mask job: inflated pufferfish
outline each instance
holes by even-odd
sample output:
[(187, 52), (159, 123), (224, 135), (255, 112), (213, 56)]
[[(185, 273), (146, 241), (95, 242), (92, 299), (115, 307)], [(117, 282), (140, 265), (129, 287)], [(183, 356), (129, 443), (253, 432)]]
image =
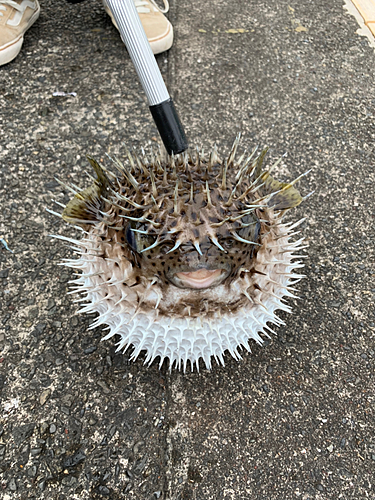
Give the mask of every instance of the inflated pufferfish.
[(248, 157), (244, 154), (236, 161), (236, 153), (239, 141), (237, 136), (228, 158), (223, 160), (218, 157), (216, 146), (208, 156), (198, 150), (163, 159), (159, 153), (150, 159), (127, 152), (128, 160), (126, 166), (115, 158), (114, 165), (121, 174), (116, 176), (89, 158), (97, 177), (88, 189), (68, 188), (76, 194), (63, 210), (62, 219), (83, 229), (83, 237), (80, 241), (57, 236), (74, 244), (79, 257), (63, 263), (82, 272), (73, 282), (75, 291), (85, 295), (79, 300), (88, 302), (79, 312), (99, 313), (91, 328), (106, 324), (109, 331), (103, 340), (119, 334), (118, 351), (134, 346), (131, 359), (135, 360), (142, 350), (146, 351), (145, 364), (151, 364), (155, 358), (160, 358), (159, 367), (167, 357), (170, 367), (186, 370), (188, 361), (199, 370), (199, 358), (210, 370), (212, 358), (224, 365), (224, 354), (226, 350), (237, 360), (243, 347), (250, 352), (249, 339), (262, 343), (259, 333), (269, 336), (266, 330), (273, 332), (267, 323), (284, 324), (274, 313), (279, 309), (290, 312), (290, 307), (284, 303), (284, 297), (293, 297), (293, 285), (304, 276), (292, 272), (303, 266), (294, 252), (302, 248), (302, 239), (291, 243), (292, 230), (303, 221), (294, 224), (282, 222), (285, 211), (298, 205), (303, 199), (293, 185), (299, 178), (290, 183), (280, 183), (260, 169), (267, 149), (256, 155), (256, 149)]

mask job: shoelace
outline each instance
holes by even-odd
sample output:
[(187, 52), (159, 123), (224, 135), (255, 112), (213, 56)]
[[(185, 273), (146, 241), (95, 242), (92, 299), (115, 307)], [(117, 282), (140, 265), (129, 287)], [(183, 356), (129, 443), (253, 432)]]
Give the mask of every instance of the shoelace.
[[(155, 0), (149, 0), (150, 3), (159, 11), (164, 14), (168, 12), (169, 8), (169, 4), (168, 0), (163, 0), (164, 8), (165, 9), (161, 9), (156, 3)], [(148, 4), (148, 2), (141, 0), (135, 0), (135, 5), (137, 8), (138, 12), (148, 12), (150, 11), (143, 6), (149, 5)], [(9, 0), (7, 1), (11, 1), (13, 0)]]
[[(14, 8), (15, 9), (22, 12), (22, 10), (21, 6), (14, 1), (12, 0), (1, 0), (0, 3), (0, 10), (6, 10), (6, 8), (5, 6), (7, 5)], [(3, 14), (4, 13), (0, 12), (0, 15), (3, 16)]]

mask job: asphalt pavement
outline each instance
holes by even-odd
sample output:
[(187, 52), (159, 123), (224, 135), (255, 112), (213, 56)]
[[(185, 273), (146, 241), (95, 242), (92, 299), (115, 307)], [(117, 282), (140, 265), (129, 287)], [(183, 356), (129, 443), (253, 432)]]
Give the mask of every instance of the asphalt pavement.
[(26, 34), (23, 50), (13, 62), (0, 68), (0, 233), (10, 250), (0, 243), (0, 381), (2, 404), (0, 411), (0, 495), (4, 500), (49, 499), (282, 500), (375, 499), (375, 375), (374, 248), (375, 244), (374, 163), (375, 52), (368, 39), (357, 34), (358, 22), (343, 7), (343, 0), (254, 0), (172, 1), (169, 16), (175, 28), (175, 43), (169, 52), (156, 57), (192, 144), (217, 145), (225, 152), (241, 130), (244, 146), (270, 146), (268, 165), (287, 151), (276, 177), (285, 181), (313, 169), (299, 184), (303, 195), (315, 189), (315, 194), (290, 215), (291, 219), (306, 217), (302, 230), (310, 245), (299, 300), (292, 301), (293, 315), (281, 315), (287, 324), (277, 329), (277, 335), (237, 362), (227, 355), (226, 366), (185, 374), (143, 366), (142, 356), (133, 364), (127, 355), (115, 354), (115, 340), (100, 342), (102, 330), (87, 330), (92, 318), (75, 314), (78, 307), (66, 293), (73, 273), (56, 264), (71, 253), (61, 242), (49, 239), (48, 234), (75, 234), (45, 209), (54, 208), (52, 200), (67, 201), (70, 195), (56, 182), (55, 177), (81, 185), (88, 183), (86, 153), (106, 161), (105, 153), (123, 155), (123, 144), (149, 147), (158, 137), (132, 64), (119, 36), (98, 0), (71, 5), (63, 1), (41, 0), (41, 18)]

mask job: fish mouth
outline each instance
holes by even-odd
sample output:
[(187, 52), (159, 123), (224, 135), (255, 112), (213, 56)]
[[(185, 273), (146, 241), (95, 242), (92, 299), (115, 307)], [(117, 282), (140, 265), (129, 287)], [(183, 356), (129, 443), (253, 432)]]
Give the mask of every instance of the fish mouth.
[(201, 289), (205, 289), (220, 284), (226, 276), (227, 274), (224, 269), (218, 269), (210, 270), (203, 268), (195, 271), (185, 272), (178, 272), (174, 274), (173, 279), (174, 283), (178, 286), (184, 288)]

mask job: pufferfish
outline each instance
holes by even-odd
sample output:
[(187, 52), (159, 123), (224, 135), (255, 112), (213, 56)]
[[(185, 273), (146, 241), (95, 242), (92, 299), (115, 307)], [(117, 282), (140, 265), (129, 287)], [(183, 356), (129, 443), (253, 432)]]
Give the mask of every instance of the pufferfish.
[(199, 368), (201, 358), (208, 369), (212, 368), (212, 359), (223, 365), (226, 350), (238, 361), (244, 349), (251, 352), (249, 340), (253, 339), (260, 344), (264, 341), (260, 334), (267, 336), (273, 331), (269, 324), (285, 324), (276, 314), (276, 310), (291, 311), (284, 299), (294, 296), (294, 285), (304, 276), (294, 271), (304, 266), (295, 253), (304, 247), (303, 238), (292, 242), (293, 231), (304, 219), (294, 223), (284, 222), (285, 212), (301, 203), (303, 199), (294, 185), (301, 176), (291, 183), (280, 183), (261, 168), (267, 149), (257, 153), (257, 149), (236, 159), (239, 140), (238, 135), (227, 158), (221, 160), (215, 146), (209, 154), (196, 150), (169, 157), (152, 153), (149, 159), (146, 155), (127, 152), (126, 162), (111, 158), (118, 173), (114, 173), (88, 158), (96, 173), (92, 185), (85, 189), (63, 185), (75, 194), (73, 198), (64, 208), (62, 218), (80, 229), (83, 234), (80, 240), (56, 236), (73, 244), (78, 258), (65, 260), (62, 264), (79, 271), (77, 279), (72, 280), (73, 292), (83, 295), (77, 302), (85, 302), (80, 313), (98, 313), (90, 328), (106, 325), (108, 332), (102, 341), (118, 335), (117, 351), (125, 351), (132, 346), (131, 360), (135, 360), (144, 350), (144, 363), (148, 365), (158, 358), (160, 368), (166, 359), (170, 366), (186, 371), (189, 361), (191, 369)]

